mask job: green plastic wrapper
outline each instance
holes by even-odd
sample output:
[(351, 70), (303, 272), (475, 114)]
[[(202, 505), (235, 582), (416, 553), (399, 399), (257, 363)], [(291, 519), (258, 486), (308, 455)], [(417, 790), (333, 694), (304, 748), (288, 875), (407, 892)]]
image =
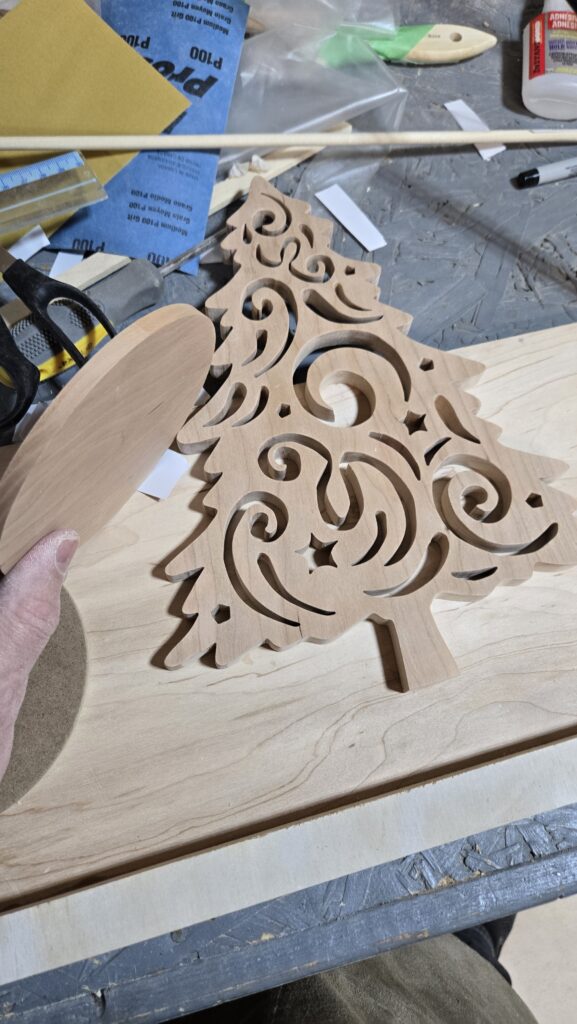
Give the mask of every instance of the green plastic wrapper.
[(394, 36), (384, 36), (380, 38), (370, 38), (370, 44), (377, 54), (386, 60), (396, 62), (405, 62), (412, 49), (434, 28), (432, 24), (424, 25), (406, 26), (399, 28)]
[(377, 55), (387, 61), (400, 63), (409, 61), (408, 56), (412, 50), (429, 32), (433, 28), (432, 24), (401, 27), (393, 36), (376, 36), (372, 33), (364, 37), (360, 35), (349, 33), (348, 26), (328, 39), (324, 44), (321, 51), (323, 61), (328, 65), (336, 68), (347, 64), (369, 60), (368, 54), (363, 57), (363, 47), (358, 45), (358, 40), (362, 39), (364, 43), (368, 44)]

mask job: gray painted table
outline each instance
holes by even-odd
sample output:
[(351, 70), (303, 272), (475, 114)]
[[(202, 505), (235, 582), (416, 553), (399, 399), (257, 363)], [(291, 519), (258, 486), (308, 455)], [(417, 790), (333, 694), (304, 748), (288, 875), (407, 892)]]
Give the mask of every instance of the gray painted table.
[[(104, 1021), (113, 1024), (160, 1022), (419, 939), (459, 929), (577, 892), (577, 803), (433, 849), (181, 931), (45, 974), (0, 990), (0, 1019), (33, 1024)], [(486, 164), (473, 149), (400, 154), (384, 161), (361, 200), (389, 241), (374, 257), (382, 266), (382, 298), (415, 315), (411, 336), (438, 347), (451, 348), (573, 321), (577, 313), (575, 183), (570, 181), (527, 192), (516, 192), (510, 181), (522, 169), (569, 155), (570, 149), (538, 150), (527, 147), (508, 150)], [(403, 127), (453, 127), (442, 103), (461, 96), (493, 127), (538, 126), (520, 105), (520, 26), (538, 5), (515, 0), (505, 6), (497, 0), (412, 0), (411, 22), (453, 21), (490, 29), (500, 38), (500, 46), (469, 63), (452, 67), (395, 69), (396, 77), (409, 91)], [(168, 279), (166, 300), (201, 303), (226, 271), (212, 266), (192, 279), (177, 274)], [(310, 170), (300, 167), (279, 181), (284, 191), (302, 193)], [(335, 230), (334, 247), (356, 258), (368, 258), (341, 228)], [(223, 217), (215, 217), (208, 230), (216, 229)]]
[(0, 991), (0, 1020), (29, 1024), (132, 1024), (157, 1024), (223, 1001), (234, 999), (431, 936), (453, 931), (577, 892), (577, 804), (566, 807), (346, 877), (155, 939), (37, 976)]

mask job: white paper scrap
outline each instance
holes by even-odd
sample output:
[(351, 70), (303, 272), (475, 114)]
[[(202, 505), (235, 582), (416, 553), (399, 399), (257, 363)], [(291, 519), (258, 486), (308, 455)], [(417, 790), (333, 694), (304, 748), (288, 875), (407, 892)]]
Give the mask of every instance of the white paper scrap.
[(142, 492), (155, 498), (164, 499), (169, 496), (178, 481), (188, 469), (189, 465), (185, 456), (169, 449), (163, 455), (152, 471), (137, 489)]
[(52, 278), (58, 278), (59, 275), (75, 266), (83, 260), (83, 254), (70, 252), (58, 252), (51, 268), (49, 276)]
[[(447, 102), (443, 105), (451, 114), (462, 130), (467, 131), (490, 131), (489, 126), (461, 99)], [(495, 146), (488, 143), (486, 144), (476, 144), (476, 148), (483, 159), (487, 161), (497, 154), (502, 152), (506, 149), (506, 145), (499, 145)]]
[(42, 249), (49, 245), (49, 240), (41, 227), (37, 225), (14, 243), (9, 249), (10, 254), (16, 259), (20, 259), (26, 261)]
[(340, 186), (335, 184), (316, 193), (316, 197), (331, 213), (367, 251), (371, 252), (386, 245), (386, 241), (381, 233), (373, 223)]

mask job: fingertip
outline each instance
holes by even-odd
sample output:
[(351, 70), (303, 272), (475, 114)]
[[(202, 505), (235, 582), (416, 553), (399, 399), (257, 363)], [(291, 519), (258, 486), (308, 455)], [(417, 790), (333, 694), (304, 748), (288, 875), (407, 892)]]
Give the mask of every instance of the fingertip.
[(9, 677), (27, 679), (32, 668), (57, 626), (60, 615), (60, 600), (61, 590), (67, 569), (78, 545), (79, 537), (75, 530), (58, 530), (45, 536), (22, 557), (0, 583), (0, 620), (2, 627), (0, 634), (0, 677), (3, 669)]
[(55, 552), (55, 564), (57, 569), (64, 577), (77, 550), (79, 543), (79, 538), (77, 533), (71, 531), (68, 535), (59, 540)]
[(58, 530), (50, 533), (35, 544), (30, 550), (17, 564), (12, 571), (42, 570), (53, 573), (55, 569), (60, 577), (64, 578), (79, 544), (79, 534), (73, 530)]

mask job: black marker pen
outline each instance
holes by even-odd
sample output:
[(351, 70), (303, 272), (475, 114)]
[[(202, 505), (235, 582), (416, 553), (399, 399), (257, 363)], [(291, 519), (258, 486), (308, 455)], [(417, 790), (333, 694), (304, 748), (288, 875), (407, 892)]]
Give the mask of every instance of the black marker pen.
[(519, 174), (516, 180), (519, 187), (523, 189), (557, 181), (577, 176), (577, 157), (566, 160), (555, 162), (545, 166), (533, 168)]

